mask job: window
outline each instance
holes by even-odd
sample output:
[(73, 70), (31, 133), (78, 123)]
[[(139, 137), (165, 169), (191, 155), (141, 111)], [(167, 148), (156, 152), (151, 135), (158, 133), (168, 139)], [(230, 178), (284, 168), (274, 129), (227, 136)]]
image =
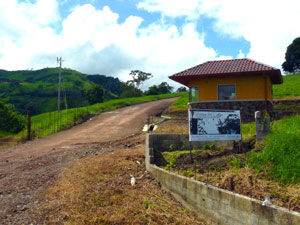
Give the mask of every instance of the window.
[(236, 98), (236, 86), (234, 85), (218, 85), (218, 100), (235, 100)]
[(197, 87), (190, 87), (189, 90), (189, 101), (192, 102), (198, 102), (199, 100), (199, 88)]

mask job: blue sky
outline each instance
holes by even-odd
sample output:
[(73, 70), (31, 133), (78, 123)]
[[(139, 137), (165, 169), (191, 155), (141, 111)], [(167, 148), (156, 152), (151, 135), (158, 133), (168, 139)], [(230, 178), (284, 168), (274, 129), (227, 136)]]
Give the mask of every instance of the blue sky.
[(139, 69), (155, 75), (149, 83), (170, 82), (167, 77), (172, 74), (209, 60), (215, 60), (247, 57), (275, 67), (280, 68), (283, 61), (286, 48), (295, 38), (300, 36), (300, 30), (297, 22), (300, 17), (300, 4), (298, 0), (254, 0), (250, 1), (238, 0), (130, 0), (0, 0), (0, 69), (14, 70), (25, 69), (37, 69), (56, 66), (56, 57), (64, 57), (64, 67), (75, 69), (81, 72), (91, 74), (103, 74), (127, 80), (130, 70)]

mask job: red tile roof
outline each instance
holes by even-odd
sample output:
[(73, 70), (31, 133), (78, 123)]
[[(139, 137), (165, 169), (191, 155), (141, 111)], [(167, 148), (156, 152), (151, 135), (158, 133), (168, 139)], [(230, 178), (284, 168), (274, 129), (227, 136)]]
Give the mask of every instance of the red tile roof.
[(271, 76), (271, 80), (273, 84), (282, 84), (282, 76), (280, 70), (275, 68), (255, 61), (250, 59), (234, 59), (236, 60), (231, 60), (209, 61), (204, 63), (183, 71), (168, 77), (171, 79), (187, 86), (188, 86), (188, 82), (192, 79), (198, 78), (221, 77), (229, 76), (250, 75), (263, 75), (263, 74)]

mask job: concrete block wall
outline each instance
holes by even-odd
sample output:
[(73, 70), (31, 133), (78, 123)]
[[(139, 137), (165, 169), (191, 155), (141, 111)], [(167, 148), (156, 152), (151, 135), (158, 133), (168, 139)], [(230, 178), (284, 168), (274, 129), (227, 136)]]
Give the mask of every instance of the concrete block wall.
[[(146, 139), (146, 165), (147, 169), (161, 184), (169, 192), (187, 208), (196, 212), (200, 217), (205, 219), (209, 224), (242, 225), (300, 225), (300, 213), (295, 212), (279, 207), (272, 205), (262, 206), (262, 202), (257, 200), (222, 189), (185, 177), (179, 175), (165, 170), (158, 167), (153, 164), (154, 160), (153, 147), (158, 148), (157, 140), (162, 141), (163, 138), (170, 140), (176, 137), (172, 136), (163, 135), (161, 136), (148, 134)], [(179, 136), (177, 141), (181, 140)]]
[[(149, 142), (150, 148), (158, 148), (161, 152), (165, 151), (169, 151), (171, 145), (174, 145), (175, 150), (181, 150), (184, 145), (188, 146), (189, 136), (190, 135), (186, 135), (166, 134), (147, 134), (147, 139), (151, 140)], [(204, 144), (208, 144), (215, 143), (217, 147), (221, 147), (231, 149), (233, 148), (233, 141), (220, 141), (216, 142), (210, 141), (205, 141), (199, 142), (192, 142), (192, 149), (197, 149), (201, 148)]]

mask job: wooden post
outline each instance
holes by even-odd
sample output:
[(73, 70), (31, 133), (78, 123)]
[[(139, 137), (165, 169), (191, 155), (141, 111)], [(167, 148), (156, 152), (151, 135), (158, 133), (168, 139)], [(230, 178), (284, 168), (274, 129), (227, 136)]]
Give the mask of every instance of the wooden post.
[(268, 88), (267, 81), (267, 77), (268, 76), (264, 75), (264, 82), (265, 86), (264, 84), (265, 88), (264, 87), (265, 91), (265, 110), (267, 113), (268, 109), (267, 101), (268, 93)]
[(28, 117), (27, 132), (27, 140), (31, 140), (31, 115), (32, 113), (29, 109), (28, 111)]
[(191, 141), (189, 141), (189, 147), (190, 155), (190, 159), (191, 163), (193, 163), (192, 154), (192, 150)]

